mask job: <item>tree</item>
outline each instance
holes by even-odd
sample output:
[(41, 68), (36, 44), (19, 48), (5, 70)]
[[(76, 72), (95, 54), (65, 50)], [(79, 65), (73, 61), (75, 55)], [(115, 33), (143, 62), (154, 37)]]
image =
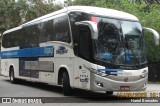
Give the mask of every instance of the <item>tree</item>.
[(8, 1), (4, 0), (1, 0), (0, 3), (0, 15), (1, 13), (0, 20), (0, 33), (2, 33), (4, 31), (8, 29), (16, 26), (20, 23), (21, 23), (21, 17), (19, 13), (21, 12), (19, 11), (26, 11), (27, 7), (26, 2), (25, 0), (20, 0), (17, 2), (16, 2), (13, 0), (6, 0)]
[(94, 5), (95, 4), (97, 0), (74, 0), (73, 3), (75, 5), (87, 5), (85, 6)]
[(44, 0), (0, 0), (0, 30), (0, 34), (2, 34), (5, 30), (10, 29), (24, 23), (41, 16), (55, 11), (61, 8), (63, 8), (62, 7), (58, 5), (54, 5), (53, 3), (46, 3), (42, 1)]
[(58, 5), (51, 3), (44, 3), (43, 0), (28, 0), (29, 4), (28, 2), (29, 7), (29, 11), (28, 9), (26, 16), (26, 21), (29, 21), (33, 19), (49, 13), (53, 12), (62, 8), (60, 5)]

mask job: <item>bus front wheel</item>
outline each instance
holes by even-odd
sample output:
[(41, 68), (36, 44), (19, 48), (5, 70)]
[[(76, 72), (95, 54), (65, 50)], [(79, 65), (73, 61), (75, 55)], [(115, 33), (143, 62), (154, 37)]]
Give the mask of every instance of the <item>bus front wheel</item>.
[(63, 92), (65, 96), (69, 96), (71, 92), (70, 81), (69, 80), (69, 76), (67, 72), (64, 72), (63, 75)]

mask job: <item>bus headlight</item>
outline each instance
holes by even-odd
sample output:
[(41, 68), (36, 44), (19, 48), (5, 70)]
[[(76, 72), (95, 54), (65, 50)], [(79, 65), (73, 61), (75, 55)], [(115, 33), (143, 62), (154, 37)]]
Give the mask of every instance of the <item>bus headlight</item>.
[(105, 70), (96, 70), (92, 68), (90, 68), (90, 71), (98, 75), (103, 77), (107, 76), (107, 73), (106, 75)]
[(84, 66), (85, 68), (98, 75), (103, 77), (107, 76), (107, 73), (106, 75), (105, 70), (99, 70), (89, 67), (85, 65)]
[(99, 70), (98, 69), (96, 74), (101, 76), (104, 77), (108, 75), (104, 72), (106, 71)]
[(148, 73), (145, 69), (140, 76), (140, 77), (144, 78), (148, 76)]

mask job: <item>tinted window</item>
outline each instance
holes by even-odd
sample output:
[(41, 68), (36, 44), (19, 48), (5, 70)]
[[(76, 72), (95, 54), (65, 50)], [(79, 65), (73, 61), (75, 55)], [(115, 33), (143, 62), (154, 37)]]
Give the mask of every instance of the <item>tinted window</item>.
[(90, 58), (90, 49), (91, 41), (90, 43), (91, 39), (91, 35), (90, 30), (88, 27), (83, 26), (83, 30), (81, 26), (80, 28), (79, 33), (79, 56), (85, 59), (89, 60)]
[(2, 45), (4, 48), (8, 48), (18, 46), (19, 44), (19, 39), (20, 33), (19, 35), (18, 31), (16, 31), (11, 33), (5, 34), (3, 36)]
[[(74, 45), (77, 44), (78, 44), (78, 26), (74, 24), (76, 23), (74, 22), (85, 21), (89, 20), (89, 15), (85, 13), (79, 12), (70, 12), (69, 14), (71, 26), (72, 31), (73, 41)], [(77, 47), (74, 46), (74, 54), (77, 55), (78, 55), (77, 52), (78, 54)]]
[(63, 17), (59, 17), (55, 19), (54, 20), (53, 31), (53, 35), (55, 36), (52, 36), (52, 40), (55, 41), (60, 41), (70, 43), (71, 42), (70, 37), (70, 33), (68, 20), (67, 16), (61, 16)]
[(19, 37), (20, 41), (19, 39), (19, 46), (21, 47), (25, 47), (23, 46), (27, 45), (27, 34), (25, 33), (25, 29), (24, 28), (20, 30), (19, 33), (20, 36)]
[(120, 26), (119, 21), (114, 19), (110, 19), (104, 18), (99, 17), (97, 21), (98, 21), (98, 30), (99, 36), (97, 41), (97, 45), (100, 47), (101, 46), (100, 52), (101, 50), (101, 52), (103, 51), (104, 53), (104, 48), (106, 52), (113, 53), (116, 51), (118, 43), (118, 39), (120, 32), (119, 33)]
[(74, 40), (78, 39), (78, 32), (77, 34), (78, 30), (77, 24), (76, 26), (75, 23), (76, 22), (89, 20), (89, 18), (88, 14), (80, 12), (73, 12), (69, 13), (69, 15), (71, 24), (72, 32)]
[(33, 26), (26, 27), (25, 30), (25, 34), (23, 36), (26, 38), (24, 42), (25, 42), (24, 45), (26, 47), (37, 47), (39, 43), (39, 32), (38, 25), (31, 25)]
[(53, 40), (54, 41), (60, 41), (69, 43), (71, 42), (70, 37), (70, 32), (69, 27), (68, 18), (67, 16), (63, 16), (55, 19), (55, 21), (51, 20), (41, 23), (24, 27), (23, 29), (9, 33), (10, 34), (5, 34), (3, 37), (3, 44), (2, 42), (3, 47), (7, 48), (11, 47), (20, 46), (20, 48), (24, 48), (35, 47), (39, 46), (39, 43), (41, 43)]
[(56, 36), (53, 36), (53, 20), (51, 20), (41, 23), (38, 24), (38, 27), (40, 31), (40, 40), (39, 38), (40, 42), (40, 43), (47, 42), (47, 41), (51, 41), (51, 38), (54, 38)]
[(3, 36), (2, 45), (4, 48), (8, 48), (9, 46), (9, 34), (4, 34)]
[(20, 33), (19, 34), (20, 30), (18, 30), (12, 33), (13, 35), (11, 36), (14, 36), (14, 40), (12, 41), (13, 43), (12, 47), (14, 47), (19, 46), (20, 42), (19, 43), (21, 34)]

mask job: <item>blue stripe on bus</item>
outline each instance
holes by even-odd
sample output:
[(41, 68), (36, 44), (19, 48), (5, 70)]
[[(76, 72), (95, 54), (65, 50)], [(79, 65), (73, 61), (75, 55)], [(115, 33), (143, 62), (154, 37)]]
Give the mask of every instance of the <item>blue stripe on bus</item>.
[(104, 69), (98, 69), (98, 71), (102, 71), (109, 72), (123, 72), (123, 70), (117, 69), (108, 68)]
[(3, 59), (7, 58), (11, 58), (26, 57), (41, 57), (54, 56), (54, 47), (52, 46), (48, 46), (44, 47), (40, 47), (34, 48), (29, 48), (17, 50), (3, 51), (1, 53), (1, 58)]

